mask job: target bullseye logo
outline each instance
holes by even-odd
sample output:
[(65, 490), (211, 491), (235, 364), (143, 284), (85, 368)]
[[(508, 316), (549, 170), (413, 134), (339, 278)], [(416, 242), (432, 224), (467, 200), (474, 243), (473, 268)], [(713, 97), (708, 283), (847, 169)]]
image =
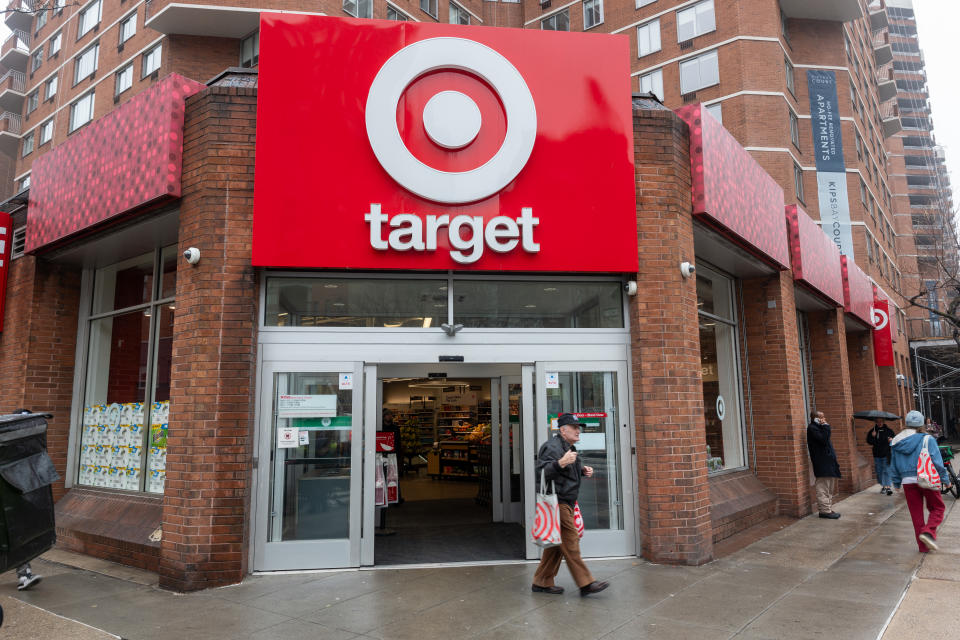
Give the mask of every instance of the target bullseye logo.
[[(520, 72), (503, 56), (488, 46), (464, 38), (440, 37), (423, 40), (402, 48), (384, 63), (371, 84), (366, 102), (365, 119), (368, 140), (379, 163), (396, 182), (413, 193), (426, 199), (446, 204), (461, 204), (481, 200), (497, 193), (513, 180), (525, 166), (533, 149), (537, 131), (537, 113), (532, 95)], [(426, 164), (413, 155), (404, 143), (398, 128), (396, 116), (398, 104), (408, 86), (424, 74), (443, 69), (462, 70), (475, 75), (487, 83), (499, 97), (506, 115), (507, 128), (503, 143), (494, 155), (481, 166), (465, 171), (442, 171)], [(430, 98), (423, 110), (423, 124), (428, 137), (434, 144), (451, 151), (466, 148), (475, 140), (483, 125), (480, 109), (470, 97), (457, 91), (441, 91)]]
[(889, 319), (887, 312), (876, 308), (871, 308), (871, 315), (874, 327), (878, 331), (883, 329), (887, 326)]

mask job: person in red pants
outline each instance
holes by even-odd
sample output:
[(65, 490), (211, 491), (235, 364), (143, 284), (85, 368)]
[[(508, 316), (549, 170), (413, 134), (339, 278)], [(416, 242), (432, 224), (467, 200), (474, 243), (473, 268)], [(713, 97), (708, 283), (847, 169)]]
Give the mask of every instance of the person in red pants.
[[(902, 486), (914, 527), (920, 553), (937, 550), (936, 531), (943, 520), (945, 508), (939, 488), (923, 488), (918, 483), (918, 464), (921, 453), (925, 450), (942, 483), (946, 486), (950, 486), (950, 479), (944, 467), (941, 455), (935, 439), (924, 431), (924, 417), (919, 411), (910, 411), (905, 418), (906, 428), (891, 440), (891, 453), (890, 476), (894, 487), (898, 489)], [(929, 513), (928, 517), (924, 519), (924, 502)]]

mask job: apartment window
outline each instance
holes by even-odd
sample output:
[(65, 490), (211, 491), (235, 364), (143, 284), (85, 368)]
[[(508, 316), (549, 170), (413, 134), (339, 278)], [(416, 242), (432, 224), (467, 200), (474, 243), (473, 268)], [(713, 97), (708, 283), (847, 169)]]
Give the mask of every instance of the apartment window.
[(161, 61), (162, 48), (162, 44), (159, 44), (143, 54), (142, 61), (142, 72), (141, 77), (146, 77), (159, 69)]
[(404, 13), (389, 5), (387, 7), (387, 19), (395, 21), (408, 21), (409, 17)]
[(855, 86), (852, 80), (849, 84), (850, 99), (853, 111), (856, 112), (858, 107), (856, 94), (855, 91)]
[(362, 18), (372, 18), (372, 0), (343, 0), (343, 10), (347, 13), (355, 17)]
[[(259, 62), (259, 31), (257, 31), (248, 36), (241, 41), (240, 66), (246, 68), (252, 68), (258, 66)], [(388, 19), (391, 7), (388, 6)]]
[(94, 0), (96, 1), (89, 5), (79, 13), (78, 22), (78, 33), (77, 38), (78, 40), (91, 30), (98, 25), (101, 19), (102, 5), (102, 0)]
[(657, 1), (655, 0), (636, 0), (636, 8), (638, 9), (648, 5), (652, 4)]
[(54, 0), (53, 5), (54, 11), (56, 15), (60, 15), (62, 12), (66, 4), (66, 0)]
[(23, 137), (22, 156), (25, 157), (31, 153), (34, 149), (35, 133), (31, 132)]
[(786, 85), (791, 94), (796, 95), (795, 84), (795, 74), (794, 67), (790, 61), (785, 57), (784, 60), (784, 64), (786, 81)]
[(43, 60), (43, 53), (42, 48), (34, 52), (31, 56), (31, 73), (36, 71), (41, 65)]
[(641, 26), (637, 28), (638, 46), (638, 56), (642, 57), (661, 50), (661, 40), (660, 21), (658, 19)]
[(49, 41), (48, 58), (56, 55), (60, 51), (62, 44), (62, 32), (58, 32), (53, 36), (51, 37)]
[(76, 84), (85, 78), (94, 74), (97, 68), (99, 48), (99, 44), (95, 44), (86, 50), (77, 57), (75, 63), (74, 84)]
[(803, 183), (803, 173), (801, 167), (795, 163), (794, 164), (795, 192), (796, 196), (800, 202), (805, 202)]
[(89, 122), (93, 119), (94, 99), (95, 94), (91, 91), (72, 104), (70, 108), (70, 118), (69, 131), (72, 132)]
[(602, 0), (585, 0), (583, 4), (584, 24), (584, 30), (587, 30), (603, 22), (603, 9)]
[(862, 161), (863, 159), (863, 143), (859, 132), (855, 131), (855, 145), (858, 159)]
[(37, 13), (37, 26), (36, 28), (38, 32), (47, 22), (48, 18), (47, 13), (47, 9), (39, 9)]
[(866, 251), (868, 262), (873, 263), (874, 259), (872, 248), (871, 246), (872, 244), (868, 237), (866, 244)]
[(656, 96), (662, 103), (664, 100), (664, 95), (662, 73), (661, 69), (639, 77), (639, 91), (642, 93), (650, 93)]
[(435, 18), (437, 18), (438, 14), (438, 0), (420, 0), (420, 7), (422, 11)]
[(127, 65), (116, 74), (116, 90), (115, 95), (119, 95), (123, 92), (132, 87), (133, 77), (133, 62)]
[(683, 42), (693, 38), (716, 30), (716, 26), (713, 0), (708, 0), (677, 12), (677, 22), (678, 42)]
[[(20, 179), (18, 183), (18, 192), (29, 188), (31, 183), (31, 178), (30, 174), (28, 174)], [(17, 251), (16, 232), (15, 230), (13, 253), (11, 259), (19, 256), (16, 255)], [(20, 248), (20, 256), (23, 252), (23, 246), (21, 243)], [(20, 228), (25, 231), (25, 226)], [(25, 233), (24, 238), (25, 240)]]
[(569, 20), (569, 9), (565, 9), (541, 20), (541, 30), (570, 31)]
[(790, 43), (788, 25), (786, 16), (781, 10), (780, 15), (781, 33), (784, 40), (789, 45)]
[(119, 43), (122, 44), (134, 36), (136, 32), (137, 16), (136, 11), (122, 21), (119, 26)]
[(58, 75), (54, 75), (45, 82), (45, 87), (44, 100), (48, 100), (52, 98), (56, 95), (58, 88)]
[(449, 24), (470, 25), (470, 15), (465, 9), (456, 4), (451, 2), (449, 5)]
[(859, 180), (860, 192), (860, 198), (862, 203), (866, 206), (868, 201), (867, 198), (867, 191), (865, 183), (861, 176)]
[(40, 125), (40, 135), (39, 144), (42, 145), (52, 141), (54, 122), (52, 118)]
[(27, 96), (27, 106), (26, 113), (28, 114), (36, 110), (39, 104), (39, 91), (35, 90)]
[(716, 50), (706, 54), (680, 63), (680, 81), (682, 94), (687, 94), (719, 83), (718, 55)]
[(788, 109), (789, 115), (789, 124), (790, 130), (791, 140), (795, 147), (799, 148), (799, 130), (798, 119), (792, 110)]
[(722, 103), (716, 103), (714, 104), (705, 106), (705, 108), (709, 114), (713, 117), (721, 124), (723, 123), (722, 112)]

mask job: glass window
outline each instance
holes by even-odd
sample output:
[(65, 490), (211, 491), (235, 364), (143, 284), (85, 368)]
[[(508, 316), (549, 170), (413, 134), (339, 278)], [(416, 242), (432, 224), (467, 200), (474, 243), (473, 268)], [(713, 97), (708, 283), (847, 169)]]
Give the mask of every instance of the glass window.
[(343, 0), (343, 10), (350, 15), (361, 18), (372, 18), (372, 0)]
[(39, 104), (39, 91), (32, 91), (27, 97), (27, 107), (26, 112), (29, 114), (37, 108)]
[(681, 94), (687, 94), (719, 83), (718, 55), (716, 51), (708, 53), (680, 63), (680, 72)]
[(664, 95), (662, 73), (661, 69), (639, 77), (639, 89), (641, 93), (650, 93), (656, 96), (662, 103), (664, 100)]
[(58, 88), (58, 75), (54, 75), (46, 81), (45, 86), (45, 94), (44, 99), (48, 100), (55, 96), (57, 92)]
[(37, 11), (37, 32), (47, 23), (48, 17), (46, 8), (42, 8)]
[(159, 69), (161, 62), (162, 44), (158, 44), (150, 50), (143, 54), (142, 63), (142, 77), (146, 77)]
[(803, 172), (800, 166), (794, 163), (795, 192), (798, 201), (805, 202), (804, 193), (803, 176)]
[(660, 21), (658, 19), (638, 27), (637, 31), (638, 41), (638, 56), (642, 57), (661, 50), (660, 29)]
[(392, 6), (388, 5), (387, 8), (387, 19), (395, 21), (408, 21), (409, 19), (407, 15)]
[(78, 32), (77, 39), (81, 38), (98, 24), (101, 18), (102, 0), (94, 0), (96, 1), (86, 7), (79, 13), (78, 24)]
[(465, 9), (456, 4), (451, 2), (449, 5), (449, 23), (453, 24), (468, 25), (470, 24), (470, 15)]
[(799, 130), (798, 119), (792, 110), (788, 109), (789, 115), (789, 125), (791, 140), (794, 145), (799, 149)]
[(122, 44), (134, 36), (136, 32), (137, 14), (134, 13), (123, 20), (119, 26), (119, 42)]
[(420, 0), (420, 6), (421, 10), (433, 17), (437, 19), (438, 11), (438, 0)]
[(715, 30), (716, 26), (713, 0), (708, 0), (677, 12), (677, 20), (678, 42), (682, 42)]
[(53, 136), (53, 132), (54, 122), (52, 118), (40, 125), (40, 140), (39, 144), (42, 145), (51, 141)]
[(241, 56), (240, 66), (246, 68), (252, 68), (258, 66), (259, 62), (259, 30), (241, 40)]
[(265, 325), (292, 327), (414, 327), (421, 328), (438, 327), (448, 320), (448, 301), (447, 280), (388, 279), (346, 278), (299, 278), (267, 277)]
[(636, 0), (636, 8), (638, 9), (653, 3), (657, 1), (655, 0)]
[(62, 44), (62, 32), (59, 32), (50, 38), (49, 44), (48, 57), (52, 57), (60, 51)]
[(74, 84), (91, 75), (96, 71), (98, 61), (99, 45), (95, 44), (82, 53), (76, 58), (75, 65)]
[(618, 282), (543, 282), (464, 280), (454, 280), (454, 322), (474, 328), (623, 328), (622, 284)]
[(712, 116), (721, 124), (723, 123), (722, 110), (722, 103), (716, 103), (711, 105), (706, 105), (705, 108), (710, 115)]
[(30, 154), (34, 150), (35, 138), (35, 132), (31, 132), (23, 137), (22, 152), (22, 156), (24, 157)]
[(132, 87), (133, 75), (133, 66), (132, 62), (116, 73), (116, 90), (115, 94), (118, 95)]
[(584, 25), (584, 30), (589, 29), (603, 22), (603, 7), (602, 0), (585, 0), (583, 3)]
[(161, 273), (166, 274), (177, 255), (175, 245), (95, 271), (92, 314), (101, 316), (90, 320), (84, 391), (84, 405), (77, 482), (82, 485), (132, 491), (164, 492), (166, 445), (169, 412), (173, 325), (175, 306), (173, 299), (156, 298), (154, 266), (160, 256)]
[(565, 9), (545, 18), (541, 22), (541, 30), (570, 31), (569, 18), (569, 9)]
[(794, 67), (790, 61), (785, 57), (784, 62), (786, 85), (791, 94), (795, 94), (795, 74)]
[(90, 92), (71, 105), (70, 118), (70, 133), (93, 119), (94, 99), (95, 95), (94, 92)]
[(712, 472), (746, 466), (741, 408), (740, 374), (737, 356), (737, 342), (733, 284), (731, 279), (704, 267), (701, 262), (697, 271), (697, 286), (702, 377), (707, 449), (708, 470)]
[(43, 53), (42, 48), (34, 52), (31, 56), (31, 73), (36, 71), (41, 65), (43, 60)]

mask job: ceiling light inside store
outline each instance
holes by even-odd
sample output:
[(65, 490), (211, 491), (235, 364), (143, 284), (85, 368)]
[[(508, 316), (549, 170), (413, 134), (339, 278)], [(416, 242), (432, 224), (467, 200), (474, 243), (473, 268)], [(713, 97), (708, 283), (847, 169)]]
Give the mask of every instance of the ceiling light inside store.
[(383, 327), (388, 328), (397, 328), (402, 326), (402, 322), (397, 322), (393, 323), (389, 322), (384, 322)]
[(558, 291), (558, 288), (556, 287), (547, 287), (543, 289), (543, 291), (548, 292), (554, 292)]
[(345, 303), (339, 302), (335, 302), (334, 301), (333, 306), (337, 307), (341, 307), (345, 306)]
[(533, 309), (537, 307), (537, 305), (533, 304), (528, 304), (523, 308), (532, 309)]
[(408, 388), (413, 388), (436, 389), (446, 387), (469, 387), (471, 383), (463, 381), (452, 381), (444, 379), (438, 379), (434, 380), (427, 380), (408, 384)]
[(324, 288), (329, 289), (337, 289), (341, 285), (329, 283), (331, 284), (326, 284), (325, 283)]

